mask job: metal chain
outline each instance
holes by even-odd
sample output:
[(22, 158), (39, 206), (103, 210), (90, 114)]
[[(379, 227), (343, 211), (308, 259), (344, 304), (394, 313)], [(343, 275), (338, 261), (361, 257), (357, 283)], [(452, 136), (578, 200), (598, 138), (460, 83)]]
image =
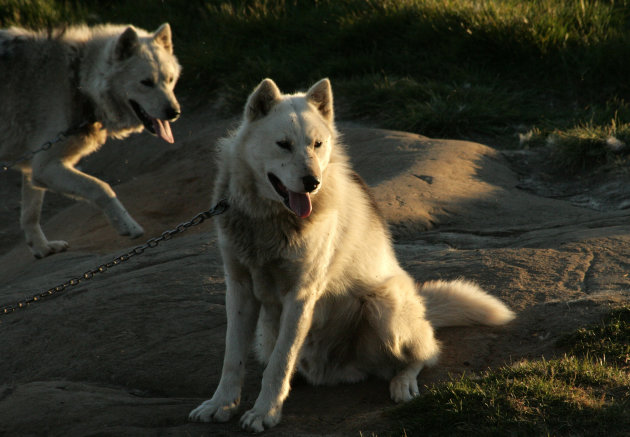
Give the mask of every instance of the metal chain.
[(28, 152), (22, 156), (14, 160), (6, 162), (0, 162), (0, 171), (6, 171), (18, 164), (22, 162), (30, 160), (37, 154), (41, 152), (49, 150), (53, 145), (62, 141), (74, 133), (80, 130), (89, 123), (85, 121), (64, 131), (58, 133), (56, 137), (51, 140), (47, 141), (41, 145), (38, 149)]
[(165, 231), (158, 237), (153, 238), (149, 240), (144, 244), (136, 247), (124, 254), (118, 256), (109, 262), (101, 265), (92, 270), (87, 271), (83, 275), (70, 279), (65, 282), (32, 297), (17, 302), (17, 303), (0, 307), (0, 316), (12, 313), (19, 309), (23, 309), (33, 303), (39, 302), (43, 299), (58, 295), (64, 291), (69, 287), (78, 285), (82, 282), (92, 279), (97, 274), (106, 272), (107, 270), (124, 262), (135, 256), (143, 254), (146, 249), (155, 248), (160, 242), (170, 240), (173, 236), (182, 232), (193, 226), (199, 225), (207, 219), (225, 212), (229, 207), (227, 201), (223, 199), (210, 209), (200, 213), (195, 216), (190, 220), (179, 224), (174, 229)]

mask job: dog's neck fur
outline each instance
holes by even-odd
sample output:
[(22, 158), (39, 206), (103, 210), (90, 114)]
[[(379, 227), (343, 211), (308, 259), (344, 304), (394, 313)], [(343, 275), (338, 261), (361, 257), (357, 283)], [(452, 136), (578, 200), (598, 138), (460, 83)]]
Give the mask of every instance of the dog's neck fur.
[(73, 55), (70, 61), (70, 69), (72, 73), (70, 81), (70, 90), (72, 93), (72, 99), (74, 111), (71, 123), (70, 130), (81, 125), (91, 125), (98, 121), (95, 113), (96, 106), (93, 100), (87, 94), (82, 91), (80, 72), (81, 62), (81, 51), (74, 46), (72, 46)]
[[(78, 47), (78, 51), (76, 68), (78, 74), (77, 83), (75, 89), (81, 103), (81, 110), (88, 109), (87, 116), (83, 116), (90, 122), (99, 122), (107, 132), (107, 136), (119, 139), (124, 138), (143, 129), (142, 122), (130, 113), (121, 118), (117, 111), (110, 111), (110, 107), (120, 107), (121, 103), (112, 92), (106, 86), (107, 81), (98, 79), (106, 69), (94, 60), (111, 63), (111, 59), (104, 60), (100, 55), (102, 51), (113, 52), (115, 44), (120, 32), (118, 31), (109, 35), (104, 35), (99, 38), (95, 38), (86, 43), (81, 43)], [(104, 104), (98, 106), (93, 103), (96, 97)], [(121, 104), (126, 106), (126, 101)], [(123, 26), (118, 30), (124, 30)]]

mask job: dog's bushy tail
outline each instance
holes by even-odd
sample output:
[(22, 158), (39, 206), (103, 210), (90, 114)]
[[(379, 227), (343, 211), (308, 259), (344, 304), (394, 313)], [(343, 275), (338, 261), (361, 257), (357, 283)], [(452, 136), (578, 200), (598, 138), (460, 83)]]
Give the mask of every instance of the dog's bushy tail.
[(461, 326), (478, 324), (489, 325), (502, 325), (514, 319), (515, 315), (509, 308), (498, 299), (482, 290), (479, 286), (472, 282), (464, 280), (444, 281), (439, 280), (424, 283), (418, 287), (420, 295), (424, 298), (426, 309), (426, 317), (434, 327)]

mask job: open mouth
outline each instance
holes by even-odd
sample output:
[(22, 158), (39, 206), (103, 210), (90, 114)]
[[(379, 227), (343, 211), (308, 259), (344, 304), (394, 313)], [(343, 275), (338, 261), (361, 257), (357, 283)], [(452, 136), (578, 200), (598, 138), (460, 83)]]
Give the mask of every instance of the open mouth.
[(288, 209), (301, 218), (306, 218), (312, 213), (312, 205), (309, 193), (298, 193), (287, 189), (285, 185), (281, 182), (279, 178), (272, 173), (268, 173), (268, 178), (277, 193), (280, 195)]
[(128, 100), (136, 115), (150, 133), (159, 137), (169, 143), (174, 143), (174, 139), (171, 130), (169, 121), (165, 120), (161, 120), (150, 116), (135, 100)]

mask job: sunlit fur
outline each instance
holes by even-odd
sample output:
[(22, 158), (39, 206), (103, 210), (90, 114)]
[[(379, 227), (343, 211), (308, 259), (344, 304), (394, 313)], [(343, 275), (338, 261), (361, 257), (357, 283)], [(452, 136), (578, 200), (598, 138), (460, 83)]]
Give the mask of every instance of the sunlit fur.
[[(231, 136), (221, 141), (214, 201), (226, 198), (231, 208), (216, 220), (227, 285), (226, 304), (228, 320), (224, 364), (221, 379), (213, 397), (191, 412), (190, 419), (204, 421), (225, 421), (235, 414), (239, 405), (247, 353), (252, 344), (265, 367), (259, 395), (253, 407), (241, 417), (243, 429), (259, 432), (280, 422), (282, 405), (289, 393), (291, 377), (296, 370), (314, 385), (361, 381), (370, 374), (390, 379), (390, 395), (395, 402), (408, 401), (418, 394), (417, 375), (423, 367), (437, 364), (440, 347), (434, 336), (434, 326), (477, 323), (496, 325), (508, 322), (515, 316), (504, 304), (468, 281), (432, 282), (419, 286), (400, 266), (395, 255), (387, 226), (366, 185), (352, 170), (334, 124), (332, 93), (328, 79), (320, 80), (306, 92), (290, 95), (281, 94), (274, 82), (266, 78), (248, 99), (242, 124)], [(293, 190), (300, 190), (299, 182), (304, 174), (319, 172), (322, 184), (312, 196), (312, 213), (306, 219), (297, 218), (268, 180), (268, 172), (274, 172), (282, 182)], [(291, 151), (277, 145), (280, 140), (292, 143)], [(316, 149), (313, 140), (322, 143)]]
[(21, 223), (29, 246), (37, 258), (66, 249), (66, 241), (48, 241), (40, 228), (40, 212), (44, 191), (48, 189), (89, 201), (101, 208), (119, 233), (134, 237), (142, 234), (143, 230), (128, 214), (109, 185), (73, 168), (81, 158), (97, 150), (109, 137), (122, 138), (143, 130), (144, 125), (129, 101), (135, 101), (149, 117), (160, 121), (168, 128), (162, 137), (171, 141), (169, 122), (177, 118), (180, 108), (173, 91), (180, 73), (180, 67), (173, 53), (170, 25), (164, 23), (154, 34), (131, 26), (105, 25), (94, 27), (80, 26), (44, 32), (38, 32), (17, 28), (0, 30), (0, 133), (0, 161), (8, 162), (25, 156), (28, 151), (37, 149), (44, 143), (57, 137), (58, 133), (81, 126), (69, 134), (66, 139), (53, 145), (50, 150), (38, 153), (32, 159), (21, 162), (15, 167), (23, 172), (23, 192)]

